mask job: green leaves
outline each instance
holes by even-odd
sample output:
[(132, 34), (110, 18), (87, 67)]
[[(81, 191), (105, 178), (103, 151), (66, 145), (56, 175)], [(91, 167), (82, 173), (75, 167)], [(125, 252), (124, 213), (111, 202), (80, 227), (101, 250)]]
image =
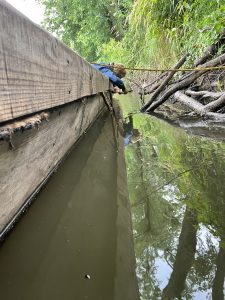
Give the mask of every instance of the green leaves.
[(90, 61), (116, 61), (135, 66), (147, 66), (163, 68), (172, 66), (182, 52), (186, 52), (190, 53), (190, 63), (202, 54), (207, 47), (215, 41), (225, 26), (225, 0), (217, 0), (213, 1), (203, 0), (119, 0), (89, 0), (85, 1), (79, 0), (39, 0), (46, 7), (44, 26), (50, 31), (54, 33), (82, 56)]
[(110, 41), (112, 38), (118, 42), (124, 37), (126, 26), (126, 18), (131, 7), (132, 1), (130, 0), (122, 1), (104, 0), (106, 1), (89, 0), (85, 1), (77, 0), (58, 0), (54, 1), (50, 0), (39, 0), (46, 6), (44, 26), (50, 31), (54, 33), (68, 45), (76, 50), (81, 55), (90, 61), (94, 61), (100, 58), (102, 45)]

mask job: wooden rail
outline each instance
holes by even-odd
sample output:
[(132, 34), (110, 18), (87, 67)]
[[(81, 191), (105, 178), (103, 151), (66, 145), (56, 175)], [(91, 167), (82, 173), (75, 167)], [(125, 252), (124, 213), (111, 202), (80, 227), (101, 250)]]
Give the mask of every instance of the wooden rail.
[(0, 0), (0, 122), (8, 121), (26, 115), (74, 101), (83, 97), (96, 94), (104, 91), (109, 90), (109, 80), (99, 72), (94, 69), (91, 65), (49, 33), (42, 29), (20, 13), (4, 0)]

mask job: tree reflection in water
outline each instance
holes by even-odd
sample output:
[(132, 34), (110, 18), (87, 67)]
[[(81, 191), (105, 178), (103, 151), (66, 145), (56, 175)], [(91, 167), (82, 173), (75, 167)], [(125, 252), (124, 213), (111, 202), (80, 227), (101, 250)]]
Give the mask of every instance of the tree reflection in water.
[(224, 184), (225, 172), (225, 144), (220, 141), (211, 140), (206, 138), (188, 135), (183, 130), (171, 126), (153, 117), (142, 115), (134, 115), (133, 120), (133, 126), (139, 129), (142, 139), (135, 144), (129, 144), (125, 149), (132, 214), (138, 277), (141, 299), (211, 299), (216, 300), (224, 299), (225, 251), (225, 188)]

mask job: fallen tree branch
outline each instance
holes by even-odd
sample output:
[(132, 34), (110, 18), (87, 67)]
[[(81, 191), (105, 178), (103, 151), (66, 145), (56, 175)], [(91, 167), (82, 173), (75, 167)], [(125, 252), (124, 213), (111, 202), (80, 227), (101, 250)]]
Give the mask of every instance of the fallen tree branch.
[(179, 79), (175, 82), (180, 82), (189, 77), (193, 74), (194, 74), (195, 71), (191, 71), (188, 73), (183, 74), (180, 78), (177, 78)]
[[(193, 75), (186, 79), (178, 83), (176, 83), (171, 87), (156, 101), (151, 104), (149, 108), (146, 104), (145, 107), (147, 108), (146, 110), (147, 112), (152, 111), (153, 111), (159, 106), (163, 103), (173, 94), (179, 90), (183, 89), (187, 87), (192, 83), (198, 78), (202, 75), (209, 71), (210, 70), (203, 70), (199, 71), (196, 71)], [(201, 68), (205, 68), (214, 67), (219, 65), (223, 65), (225, 62), (225, 54), (223, 54), (218, 57), (202, 65), (201, 64)]]
[[(161, 92), (172, 78), (177, 71), (173, 70), (174, 71), (170, 71), (167, 76), (162, 82), (156, 90), (151, 97), (151, 99), (143, 106), (142, 110), (144, 110), (151, 105), (156, 98)], [(173, 68), (174, 69), (179, 69), (184, 63), (186, 61), (187, 55), (184, 55), (179, 61)]]
[(129, 78), (128, 77), (128, 81), (132, 82), (134, 84), (139, 88), (142, 88), (141, 84), (136, 81), (136, 80)]
[(221, 108), (221, 107), (225, 105), (225, 93), (224, 93), (219, 97), (220, 98), (216, 100), (211, 102), (208, 104), (204, 106), (204, 111), (207, 112), (214, 112)]
[[(225, 29), (221, 34), (217, 42), (209, 46), (203, 54), (203, 56), (195, 61), (193, 67), (197, 67), (202, 64), (206, 62), (209, 59), (213, 57), (218, 50), (221, 45), (225, 43)], [(187, 74), (187, 73), (180, 77), (177, 82), (179, 82), (187, 78), (193, 74), (194, 72), (194, 71)]]
[(193, 96), (203, 96), (203, 98), (208, 98), (217, 99), (225, 93), (223, 92), (218, 92), (202, 91), (198, 91), (186, 90), (185, 93), (186, 95)]
[[(180, 91), (178, 91), (174, 94), (174, 98), (181, 103), (195, 111), (195, 112), (201, 116), (203, 116), (211, 119), (225, 121), (225, 115), (223, 114), (216, 113), (212, 112), (207, 112), (207, 106), (205, 106), (200, 103), (194, 99), (186, 95)], [(225, 101), (225, 95), (223, 100)], [(215, 102), (219, 100), (214, 101)]]
[(202, 114), (204, 110), (204, 105), (200, 103), (194, 99), (186, 95), (182, 92), (181, 91), (177, 91), (174, 95), (175, 100), (179, 101), (181, 103), (190, 108), (200, 115), (202, 115)]
[[(166, 76), (168, 72), (167, 71), (163, 73), (158, 77), (154, 80), (148, 84), (144, 86), (143, 87), (144, 91), (144, 95), (150, 94), (156, 90), (160, 85), (160, 80), (164, 79), (162, 78)], [(146, 90), (150, 85), (151, 87), (147, 92)], [(143, 94), (142, 90), (140, 93), (139, 91), (139, 94)], [(144, 106), (144, 103), (143, 104)]]
[(164, 72), (159, 76), (151, 82), (148, 84), (142, 87), (145, 89), (150, 86), (152, 85), (163, 78), (163, 77), (167, 75), (168, 72), (166, 72), (168, 71)]
[(145, 96), (147, 94), (151, 94), (153, 92), (160, 86), (160, 82), (156, 82), (156, 83), (152, 85), (152, 86), (149, 90), (145, 92)]
[(204, 63), (209, 59), (213, 57), (213, 55), (217, 52), (218, 48), (218, 43), (217, 43), (215, 44), (214, 44), (208, 47), (201, 58), (195, 61), (194, 66), (195, 67), (196, 67)]

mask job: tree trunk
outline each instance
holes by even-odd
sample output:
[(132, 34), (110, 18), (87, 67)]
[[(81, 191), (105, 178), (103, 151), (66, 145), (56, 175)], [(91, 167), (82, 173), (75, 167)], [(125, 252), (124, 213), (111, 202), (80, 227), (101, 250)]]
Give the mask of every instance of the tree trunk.
[(176, 298), (180, 298), (182, 292), (184, 288), (186, 279), (194, 260), (194, 256), (196, 251), (197, 237), (196, 239), (197, 229), (197, 221), (196, 214), (191, 211), (190, 209), (186, 208), (185, 214), (183, 220), (181, 233), (179, 238), (179, 242), (172, 273), (170, 277), (169, 281), (167, 285), (164, 289), (162, 295), (162, 300), (167, 300)]
[[(223, 121), (225, 121), (225, 115), (223, 114), (210, 112), (209, 109), (215, 109), (216, 105), (223, 103), (225, 102), (225, 97), (223, 96), (221, 96), (221, 98), (223, 97), (223, 102), (220, 99), (214, 101), (205, 106), (200, 103), (194, 99), (190, 97), (179, 91), (178, 91), (174, 94), (174, 98), (181, 103), (195, 111), (195, 112), (201, 116), (205, 116), (212, 119)], [(215, 101), (216, 103), (216, 104), (214, 103)]]
[(215, 300), (224, 300), (224, 294), (223, 290), (224, 288), (225, 270), (225, 251), (224, 249), (220, 247), (219, 252), (217, 257), (216, 266), (217, 267), (216, 270), (215, 277), (213, 281), (212, 294), (212, 299)]
[(203, 96), (203, 98), (208, 98), (217, 99), (225, 93), (223, 92), (218, 92), (202, 91), (198, 91), (186, 90), (185, 93), (186, 95), (193, 96)]

